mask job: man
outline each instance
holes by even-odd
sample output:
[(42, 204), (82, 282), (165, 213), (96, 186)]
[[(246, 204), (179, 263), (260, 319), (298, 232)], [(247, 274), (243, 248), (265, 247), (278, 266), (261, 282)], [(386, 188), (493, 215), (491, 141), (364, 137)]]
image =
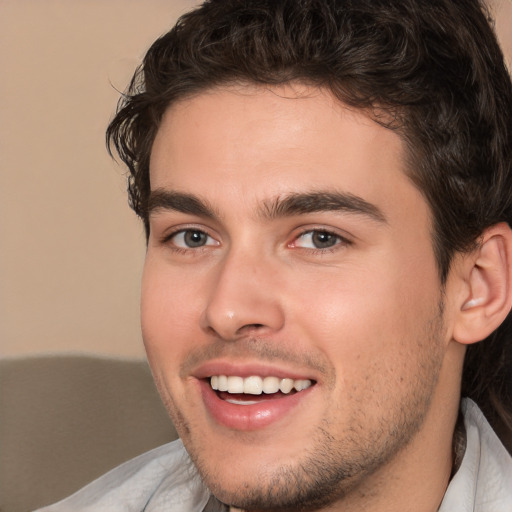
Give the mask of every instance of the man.
[(475, 0), (212, 0), (183, 17), (171, 31), (153, 44), (108, 130), (108, 138), (128, 166), (131, 205), (144, 222), (148, 239), (142, 290), (143, 337), (155, 381), (182, 440), (137, 457), (49, 510), (211, 511), (216, 510), (278, 511), (459, 511), (504, 512), (512, 510), (512, 460), (503, 443), (511, 443), (512, 173), (512, 85), (483, 7)]

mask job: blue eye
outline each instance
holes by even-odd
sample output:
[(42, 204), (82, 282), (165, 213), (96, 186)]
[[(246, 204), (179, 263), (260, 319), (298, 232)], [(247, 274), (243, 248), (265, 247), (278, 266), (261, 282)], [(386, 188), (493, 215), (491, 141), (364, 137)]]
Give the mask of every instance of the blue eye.
[(333, 247), (338, 244), (343, 240), (340, 236), (327, 231), (317, 230), (311, 230), (301, 234), (296, 240), (293, 245), (297, 247), (315, 249), (327, 249)]
[(216, 241), (206, 233), (203, 231), (191, 229), (186, 229), (178, 232), (174, 234), (170, 237), (170, 241), (176, 246), (180, 248), (186, 249), (190, 249), (213, 245), (219, 245)]

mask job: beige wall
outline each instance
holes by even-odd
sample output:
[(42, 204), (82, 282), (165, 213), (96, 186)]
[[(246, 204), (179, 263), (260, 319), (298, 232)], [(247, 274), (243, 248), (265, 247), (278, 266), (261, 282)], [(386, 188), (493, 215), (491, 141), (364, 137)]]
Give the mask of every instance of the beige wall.
[[(194, 4), (194, 0), (0, 0), (0, 355), (4, 356), (57, 351), (90, 352), (140, 358), (143, 354), (139, 331), (138, 310), (139, 281), (144, 251), (144, 240), (141, 226), (126, 205), (123, 170), (111, 162), (104, 149), (104, 130), (119, 98), (115, 88), (123, 90), (144, 51), (154, 38), (171, 26), (176, 16)], [(508, 0), (495, 0), (499, 27), (510, 58), (512, 54), (512, 3)]]
[(512, 0), (489, 0), (489, 3), (494, 13), (496, 20), (496, 29), (506, 56), (507, 62), (511, 71), (512, 71)]
[(126, 203), (123, 170), (107, 157), (104, 145), (104, 131), (119, 96), (115, 88), (123, 90), (148, 45), (172, 25), (177, 16), (194, 4), (189, 0), (0, 0), (0, 311), (0, 355), (9, 355), (55, 351), (80, 351), (134, 357), (143, 356), (138, 317), (138, 289), (144, 250), (142, 229)]

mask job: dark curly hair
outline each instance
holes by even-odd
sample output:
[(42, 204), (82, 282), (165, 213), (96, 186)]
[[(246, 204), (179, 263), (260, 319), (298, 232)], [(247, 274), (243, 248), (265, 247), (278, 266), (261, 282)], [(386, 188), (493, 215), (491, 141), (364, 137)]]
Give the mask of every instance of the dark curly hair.
[[(152, 145), (164, 112), (171, 103), (215, 86), (234, 83), (281, 84), (295, 81), (326, 88), (345, 104), (367, 111), (375, 120), (398, 132), (407, 145), (408, 174), (429, 203), (434, 219), (433, 243), (441, 282), (445, 282), (454, 253), (474, 248), (486, 227), (505, 221), (512, 225), (512, 84), (486, 8), (477, 0), (211, 0), (180, 18), (175, 27), (152, 45), (130, 84), (107, 131), (108, 146), (115, 149), (129, 169), (128, 187), (131, 205), (149, 231), (147, 205), (150, 189), (149, 161)], [(485, 341), (468, 347), (461, 391), (479, 404), (510, 450), (512, 445), (512, 319), (510, 313), (502, 326)]]

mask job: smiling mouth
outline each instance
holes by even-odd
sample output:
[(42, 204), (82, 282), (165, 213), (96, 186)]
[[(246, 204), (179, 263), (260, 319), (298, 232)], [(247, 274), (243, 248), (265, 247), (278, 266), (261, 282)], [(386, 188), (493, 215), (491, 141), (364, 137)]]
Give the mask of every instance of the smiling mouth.
[[(258, 376), (250, 376), (245, 378), (238, 376), (214, 375), (209, 378), (211, 389), (215, 391), (220, 398), (230, 403), (237, 405), (250, 405), (255, 404), (267, 399), (282, 398), (288, 395), (294, 394), (309, 388), (315, 383), (308, 379), (301, 379), (281, 378), (273, 376), (262, 377)], [(253, 399), (259, 395), (258, 400)]]

